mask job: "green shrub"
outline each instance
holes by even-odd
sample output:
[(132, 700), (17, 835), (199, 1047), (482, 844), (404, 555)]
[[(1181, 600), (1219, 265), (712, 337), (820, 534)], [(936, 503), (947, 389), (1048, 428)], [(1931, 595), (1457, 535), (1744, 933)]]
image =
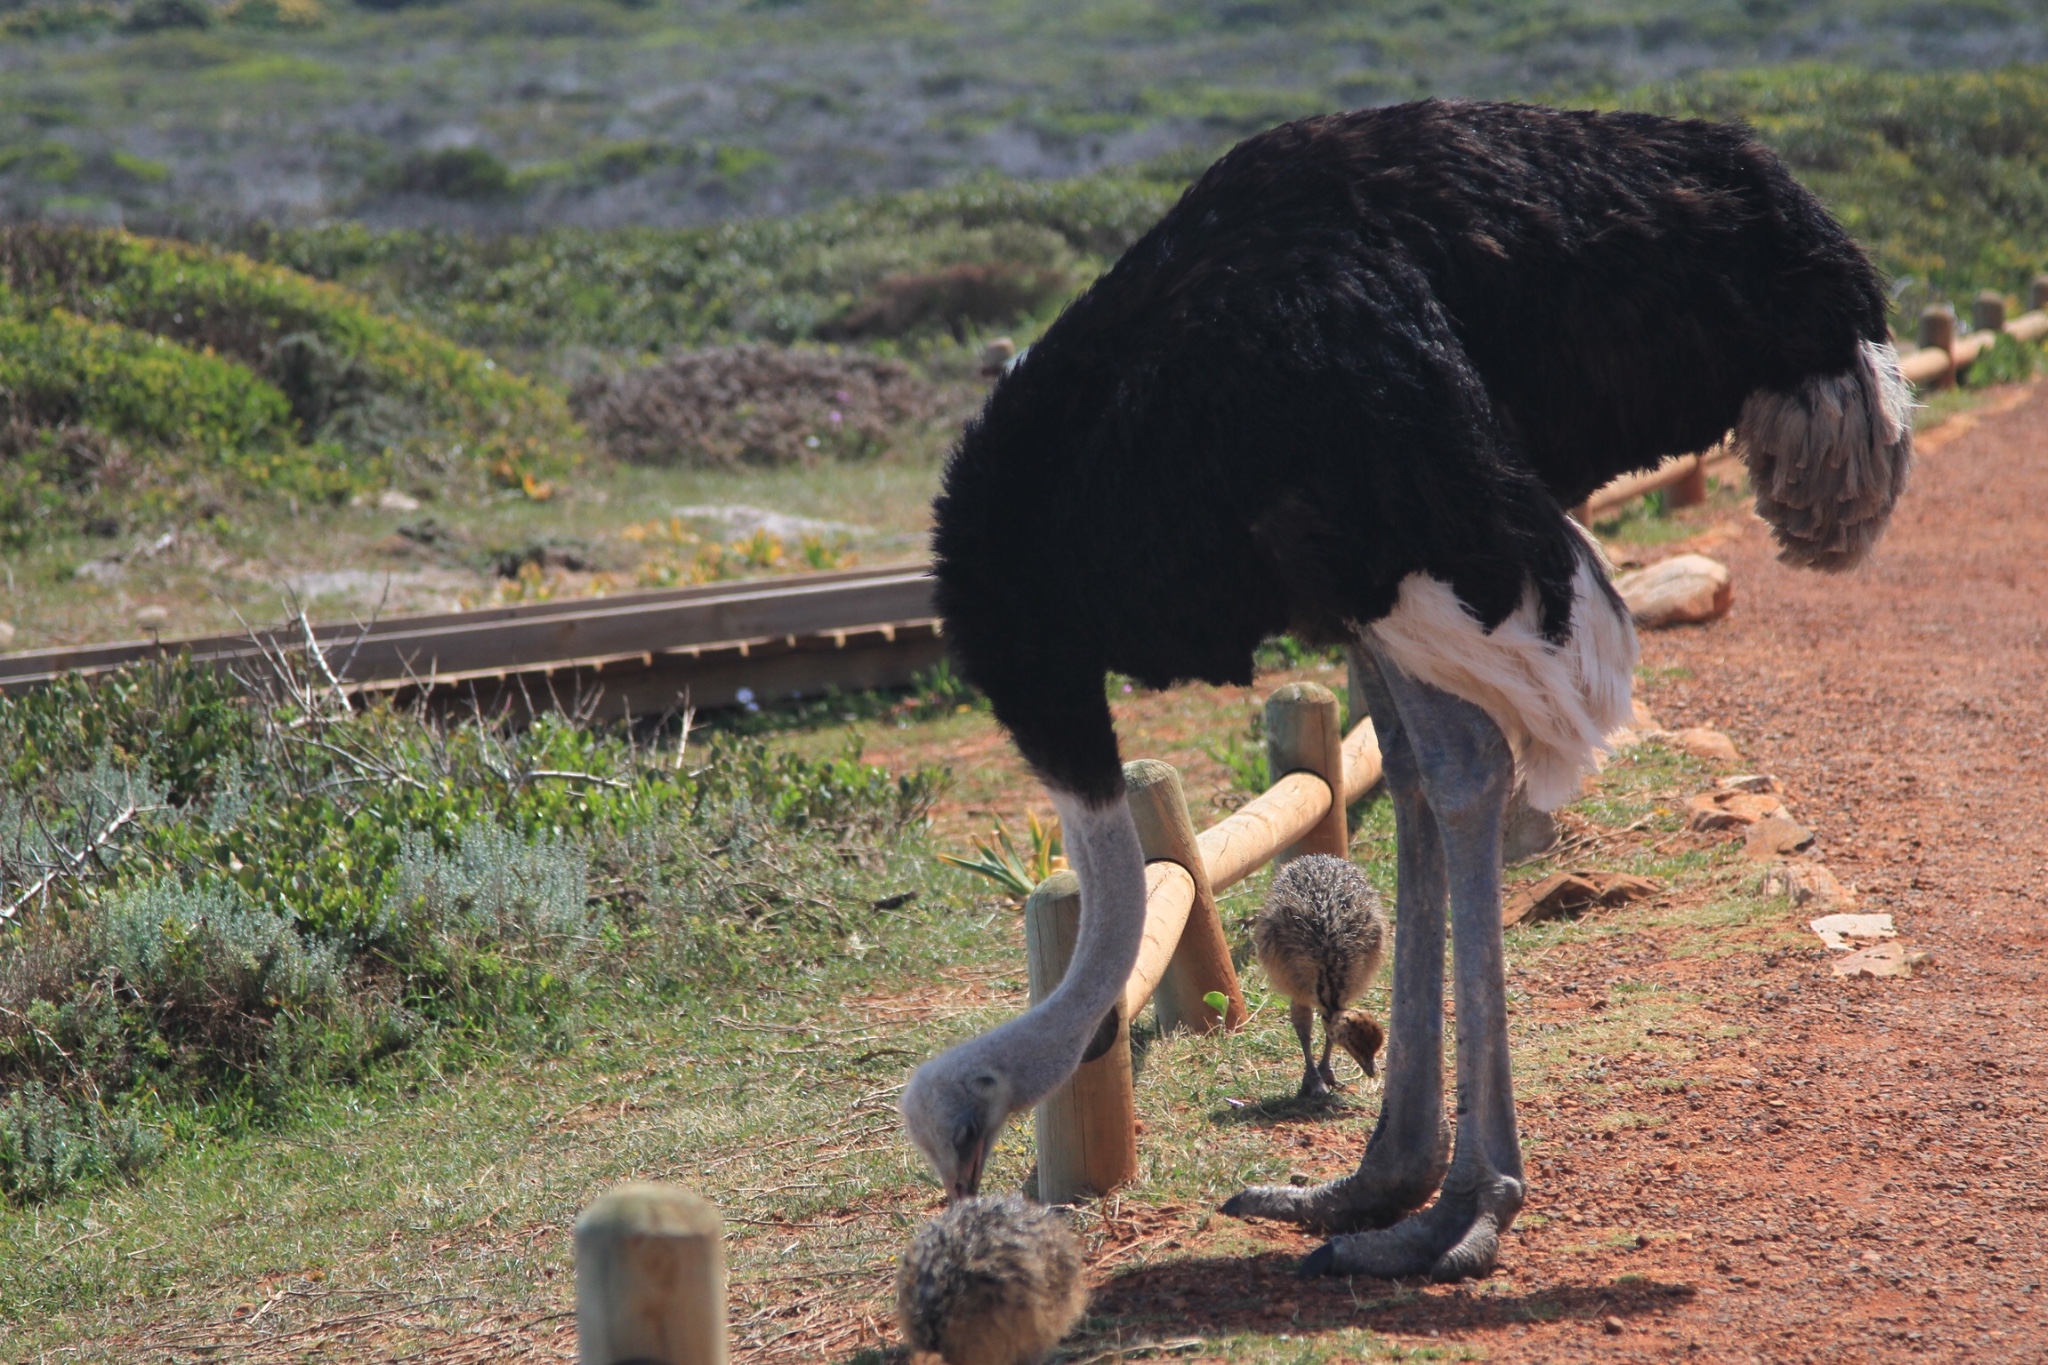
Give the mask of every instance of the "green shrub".
[(34, 1080), (0, 1102), (0, 1199), (23, 1203), (58, 1197), (78, 1186), (109, 1175), (134, 1175), (153, 1163), (162, 1152), (162, 1138), (131, 1115), (108, 1115), (87, 1104), (69, 1102)]
[(403, 161), (384, 179), (383, 188), (390, 192), (420, 194), (467, 200), (488, 200), (504, 197), (512, 191), (513, 177), (504, 163), (486, 148), (464, 147), (416, 153)]
[[(299, 229), (251, 225), (231, 240), (252, 255), (364, 290), (385, 308), (427, 318), (468, 344), (503, 350), (550, 350), (576, 344), (652, 352), (743, 339), (795, 340), (814, 336), (873, 304), (878, 316), (896, 301), (883, 286), (889, 279), (984, 265), (1004, 271), (1001, 309), (1041, 310), (1056, 302), (1045, 281), (1084, 282), (1154, 222), (1180, 192), (1180, 181), (1119, 172), (1064, 182), (1017, 182), (988, 177), (952, 187), (854, 201), (787, 218), (751, 220), (690, 229), (561, 230), (486, 238), (435, 230), (379, 231), (354, 223)], [(945, 330), (962, 313), (939, 309), (897, 308), (911, 329)], [(980, 297), (964, 315), (995, 325)]]
[(594, 990), (701, 989), (709, 979), (767, 979), (829, 961), (849, 926), (841, 906), (865, 907), (891, 872), (892, 848), (921, 825), (941, 782), (932, 771), (894, 776), (861, 762), (857, 750), (817, 762), (729, 736), (679, 757), (548, 716), (517, 730), (476, 722), (444, 728), (387, 707), (332, 714), (300, 687), (251, 698), (206, 667), (177, 660), (0, 701), (0, 908), (26, 901), (0, 933), (0, 1092), (18, 1098), (0, 1113), (0, 1189), (8, 1199), (42, 1198), (131, 1169), (147, 1155), (151, 1115), (181, 1140), (277, 1121), (308, 1086), (350, 1082), (393, 1054), (430, 1043), (443, 1063), (476, 1046), (562, 1046)]
[(125, 437), (177, 447), (189, 442), (209, 450), (273, 449), (291, 439), (291, 412), (283, 394), (238, 362), (175, 344), (119, 323), (91, 321), (59, 307), (35, 316), (0, 316), (0, 421), (33, 429), (83, 423)]
[(333, 440), (361, 456), (379, 456), (390, 443), (464, 443), (470, 459), (487, 466), (502, 461), (524, 468), (555, 467), (572, 457), (579, 435), (559, 395), (498, 368), (490, 359), (407, 322), (380, 316), (352, 291), (237, 255), (112, 231), (27, 225), (0, 228), (0, 280), (16, 291), (16, 315), (33, 318), (62, 309), (98, 323), (115, 324), (255, 372), (285, 398), (303, 444)]
[(2002, 333), (1995, 337), (1991, 346), (1979, 352), (1976, 358), (1962, 373), (1961, 382), (1965, 387), (1974, 388), (2022, 382), (2032, 378), (2041, 368), (2041, 347), (2036, 343), (2023, 342), (2008, 334)]
[(137, 0), (129, 9), (124, 25), (130, 31), (144, 33), (175, 29), (207, 29), (214, 21), (213, 9), (207, 0)]

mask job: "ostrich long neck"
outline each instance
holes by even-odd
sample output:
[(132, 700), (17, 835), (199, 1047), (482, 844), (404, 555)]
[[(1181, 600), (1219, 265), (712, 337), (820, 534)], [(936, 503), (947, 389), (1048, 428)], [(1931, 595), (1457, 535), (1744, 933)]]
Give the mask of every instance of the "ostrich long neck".
[(1051, 796), (1060, 815), (1067, 856), (1081, 883), (1082, 915), (1075, 951), (1059, 987), (1031, 1010), (968, 1045), (1009, 1074), (1013, 1105), (1018, 1111), (1035, 1103), (1070, 1077), (1106, 1013), (1120, 1001), (1144, 938), (1146, 888), (1143, 856), (1128, 805), (1120, 798), (1096, 807), (1072, 794), (1053, 789)]

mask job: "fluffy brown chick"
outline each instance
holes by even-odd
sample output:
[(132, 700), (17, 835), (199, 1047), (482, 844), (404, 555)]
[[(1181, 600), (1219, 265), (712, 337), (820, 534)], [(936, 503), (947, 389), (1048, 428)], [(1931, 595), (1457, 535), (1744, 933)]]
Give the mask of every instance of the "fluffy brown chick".
[(902, 1257), (897, 1282), (897, 1313), (905, 1341), (914, 1351), (937, 1352), (950, 1365), (1033, 1365), (1044, 1358), (1077, 1322), (1087, 1302), (1079, 1243), (1061, 1214), (1015, 1195), (963, 1199), (921, 1228)]
[[(1325, 1095), (1337, 1083), (1329, 1061), (1340, 1014), (1365, 991), (1379, 968), (1387, 935), (1386, 918), (1380, 899), (1360, 870), (1347, 860), (1327, 855), (1308, 855), (1289, 862), (1274, 878), (1266, 903), (1253, 925), (1254, 950), (1271, 984), (1291, 1000), (1290, 1016), (1303, 1050), (1305, 1070), (1298, 1096), (1311, 1099)], [(1325, 1039), (1320, 1062), (1313, 1052), (1313, 1023), (1317, 1013), (1323, 1018)], [(1353, 1042), (1365, 1043), (1362, 1026), (1350, 1025)], [(1378, 1026), (1366, 1021), (1375, 1036), (1367, 1057), (1377, 1050)]]

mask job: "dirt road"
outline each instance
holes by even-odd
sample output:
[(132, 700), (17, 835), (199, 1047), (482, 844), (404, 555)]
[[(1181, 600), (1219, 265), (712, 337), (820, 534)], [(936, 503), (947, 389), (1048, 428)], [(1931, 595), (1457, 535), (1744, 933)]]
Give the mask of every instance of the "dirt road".
[[(2044, 1071), (2042, 953), (2048, 942), (2048, 779), (2048, 389), (1931, 440), (1893, 527), (1869, 567), (1842, 579), (1792, 571), (1774, 563), (1766, 529), (1751, 517), (1717, 550), (1740, 586), (1735, 612), (1710, 628), (1651, 633), (1644, 640), (1645, 665), (1668, 672), (1641, 690), (1665, 724), (1714, 724), (1732, 733), (1754, 768), (1781, 776), (1837, 873), (1863, 892), (1863, 909), (1893, 912), (1903, 939), (1932, 951), (1935, 964), (1912, 981), (1838, 981), (1809, 958), (1789, 956), (1750, 1002), (1761, 1030), (1746, 1046), (1762, 1089), (1715, 1088), (1669, 1132), (1725, 1152), (1684, 1199), (1644, 1198), (1671, 1207), (1670, 1228), (1691, 1238), (1643, 1269), (1655, 1281), (1700, 1287), (1596, 1337), (1532, 1349), (1527, 1358), (1655, 1358), (1862, 1361), (1913, 1358), (2033, 1361), (2048, 1359), (2048, 1180), (2039, 1143), (2048, 1084)], [(1582, 1189), (1597, 1166), (1547, 1180), (1558, 1200), (1626, 1198), (1625, 1189)], [(1666, 1145), (1642, 1130), (1617, 1136), (1611, 1166), (1653, 1159)]]

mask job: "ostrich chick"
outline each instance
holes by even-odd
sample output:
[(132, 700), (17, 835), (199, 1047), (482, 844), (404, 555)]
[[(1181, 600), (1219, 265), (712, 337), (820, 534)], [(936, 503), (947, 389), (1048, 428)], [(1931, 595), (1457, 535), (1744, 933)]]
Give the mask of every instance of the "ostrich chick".
[[(1379, 968), (1386, 936), (1386, 918), (1379, 898), (1360, 870), (1345, 859), (1319, 854), (1294, 859), (1276, 876), (1252, 931), (1257, 956), (1270, 982), (1291, 1000), (1290, 1017), (1303, 1049), (1305, 1068), (1299, 1098), (1326, 1096), (1337, 1081), (1329, 1063), (1333, 1042), (1342, 1041), (1369, 1076), (1375, 1073), (1372, 1058), (1381, 1037), (1377, 1024), (1346, 1007), (1362, 995)], [(1324, 1045), (1319, 1062), (1312, 1049), (1313, 1017), (1319, 1012), (1324, 1022)]]
[(919, 1231), (902, 1258), (897, 1281), (897, 1313), (904, 1338), (913, 1351), (937, 1352), (948, 1365), (1034, 1365), (1051, 1351), (1079, 1319), (1087, 1300), (1079, 1244), (1061, 1214), (1015, 1195), (961, 1199)]

